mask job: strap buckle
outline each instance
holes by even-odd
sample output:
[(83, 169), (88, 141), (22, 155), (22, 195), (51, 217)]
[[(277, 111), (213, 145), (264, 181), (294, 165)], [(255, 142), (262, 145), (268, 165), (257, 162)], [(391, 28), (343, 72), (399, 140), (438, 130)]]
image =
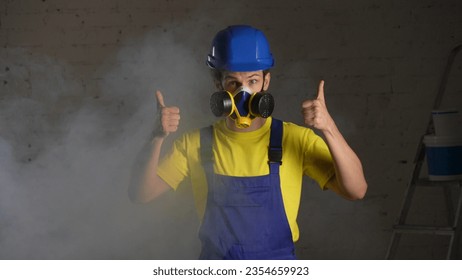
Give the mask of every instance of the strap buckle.
[(280, 165), (282, 165), (282, 147), (269, 147), (268, 152), (269, 163), (277, 163)]

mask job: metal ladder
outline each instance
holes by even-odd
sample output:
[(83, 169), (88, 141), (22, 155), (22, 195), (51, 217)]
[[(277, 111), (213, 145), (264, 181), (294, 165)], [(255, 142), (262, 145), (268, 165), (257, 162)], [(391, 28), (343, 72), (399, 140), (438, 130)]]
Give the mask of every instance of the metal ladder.
[[(400, 245), (401, 238), (405, 234), (443, 235), (449, 238), (449, 242), (446, 259), (460, 259), (460, 238), (462, 226), (461, 210), (462, 204), (462, 181), (432, 181), (420, 178), (422, 166), (425, 159), (425, 148), (423, 141), (425, 135), (434, 133), (434, 127), (431, 113), (425, 133), (421, 136), (414, 161), (414, 167), (411, 178), (409, 182), (397, 223), (393, 226), (392, 235), (386, 255), (386, 259), (390, 259), (401, 258), (397, 255)], [(408, 216), (417, 187), (434, 187), (441, 188), (444, 192), (446, 208), (448, 214), (447, 218), (450, 223), (446, 226), (440, 226), (412, 224), (407, 223)], [(439, 109), (442, 101), (451, 68), (457, 54), (462, 48), (461, 44), (452, 50), (449, 55), (438, 90), (434, 103), (433, 110)], [(458, 198), (454, 202), (453, 188), (458, 188)]]

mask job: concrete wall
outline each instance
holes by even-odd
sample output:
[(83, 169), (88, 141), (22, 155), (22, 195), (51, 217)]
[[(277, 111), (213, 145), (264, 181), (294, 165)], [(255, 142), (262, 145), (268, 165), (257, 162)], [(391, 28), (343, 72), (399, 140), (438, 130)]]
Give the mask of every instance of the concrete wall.
[[(307, 178), (299, 219), (302, 234), (296, 250), (301, 259), (383, 259), (413, 166), (413, 158), (420, 137), (425, 129), (449, 51), (462, 42), (462, 2), (457, 0), (425, 0), (287, 1), (109, 0), (58, 1), (54, 0), (0, 0), (0, 259), (161, 259), (196, 258), (199, 247), (196, 237), (198, 223), (188, 187), (180, 189), (177, 194), (167, 194), (163, 200), (144, 206), (130, 204), (125, 193), (132, 163), (143, 142), (148, 139), (155, 110), (154, 91), (159, 88), (165, 93), (166, 103), (180, 106), (183, 118), (181, 132), (208, 124), (214, 120), (209, 111), (208, 98), (214, 89), (204, 62), (211, 39), (217, 31), (231, 24), (251, 24), (263, 30), (269, 39), (276, 61), (270, 89), (276, 99), (275, 117), (302, 124), (298, 106), (303, 99), (315, 96), (319, 79), (325, 79), (327, 106), (347, 140), (362, 159), (369, 187), (366, 199), (358, 202), (345, 201), (330, 192), (322, 192)], [(461, 108), (461, 58), (456, 61), (444, 106)], [(426, 221), (433, 221), (439, 216), (431, 206), (439, 206), (439, 195), (431, 194), (424, 204), (425, 211), (417, 213)], [(413, 258), (440, 258), (444, 247), (433, 238), (423, 243), (434, 246)], [(407, 246), (412, 251), (422, 245), (411, 244)]]

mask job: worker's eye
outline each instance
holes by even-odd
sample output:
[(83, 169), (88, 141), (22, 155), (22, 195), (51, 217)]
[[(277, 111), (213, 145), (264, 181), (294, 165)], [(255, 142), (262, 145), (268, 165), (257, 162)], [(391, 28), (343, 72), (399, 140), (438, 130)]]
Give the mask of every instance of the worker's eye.
[(241, 84), (236, 81), (230, 81), (226, 82), (226, 90), (231, 91), (233, 91), (237, 89), (240, 85)]

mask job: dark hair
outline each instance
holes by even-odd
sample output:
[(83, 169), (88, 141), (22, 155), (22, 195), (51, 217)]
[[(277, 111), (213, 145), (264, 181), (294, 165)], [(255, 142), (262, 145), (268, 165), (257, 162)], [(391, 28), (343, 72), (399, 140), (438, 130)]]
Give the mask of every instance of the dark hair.
[[(223, 75), (224, 71), (222, 70), (215, 69), (211, 68), (210, 71), (213, 81), (218, 89), (222, 90), (222, 83)], [(269, 74), (270, 70), (268, 69), (264, 70), (263, 71), (263, 77), (265, 77), (268, 72)]]

